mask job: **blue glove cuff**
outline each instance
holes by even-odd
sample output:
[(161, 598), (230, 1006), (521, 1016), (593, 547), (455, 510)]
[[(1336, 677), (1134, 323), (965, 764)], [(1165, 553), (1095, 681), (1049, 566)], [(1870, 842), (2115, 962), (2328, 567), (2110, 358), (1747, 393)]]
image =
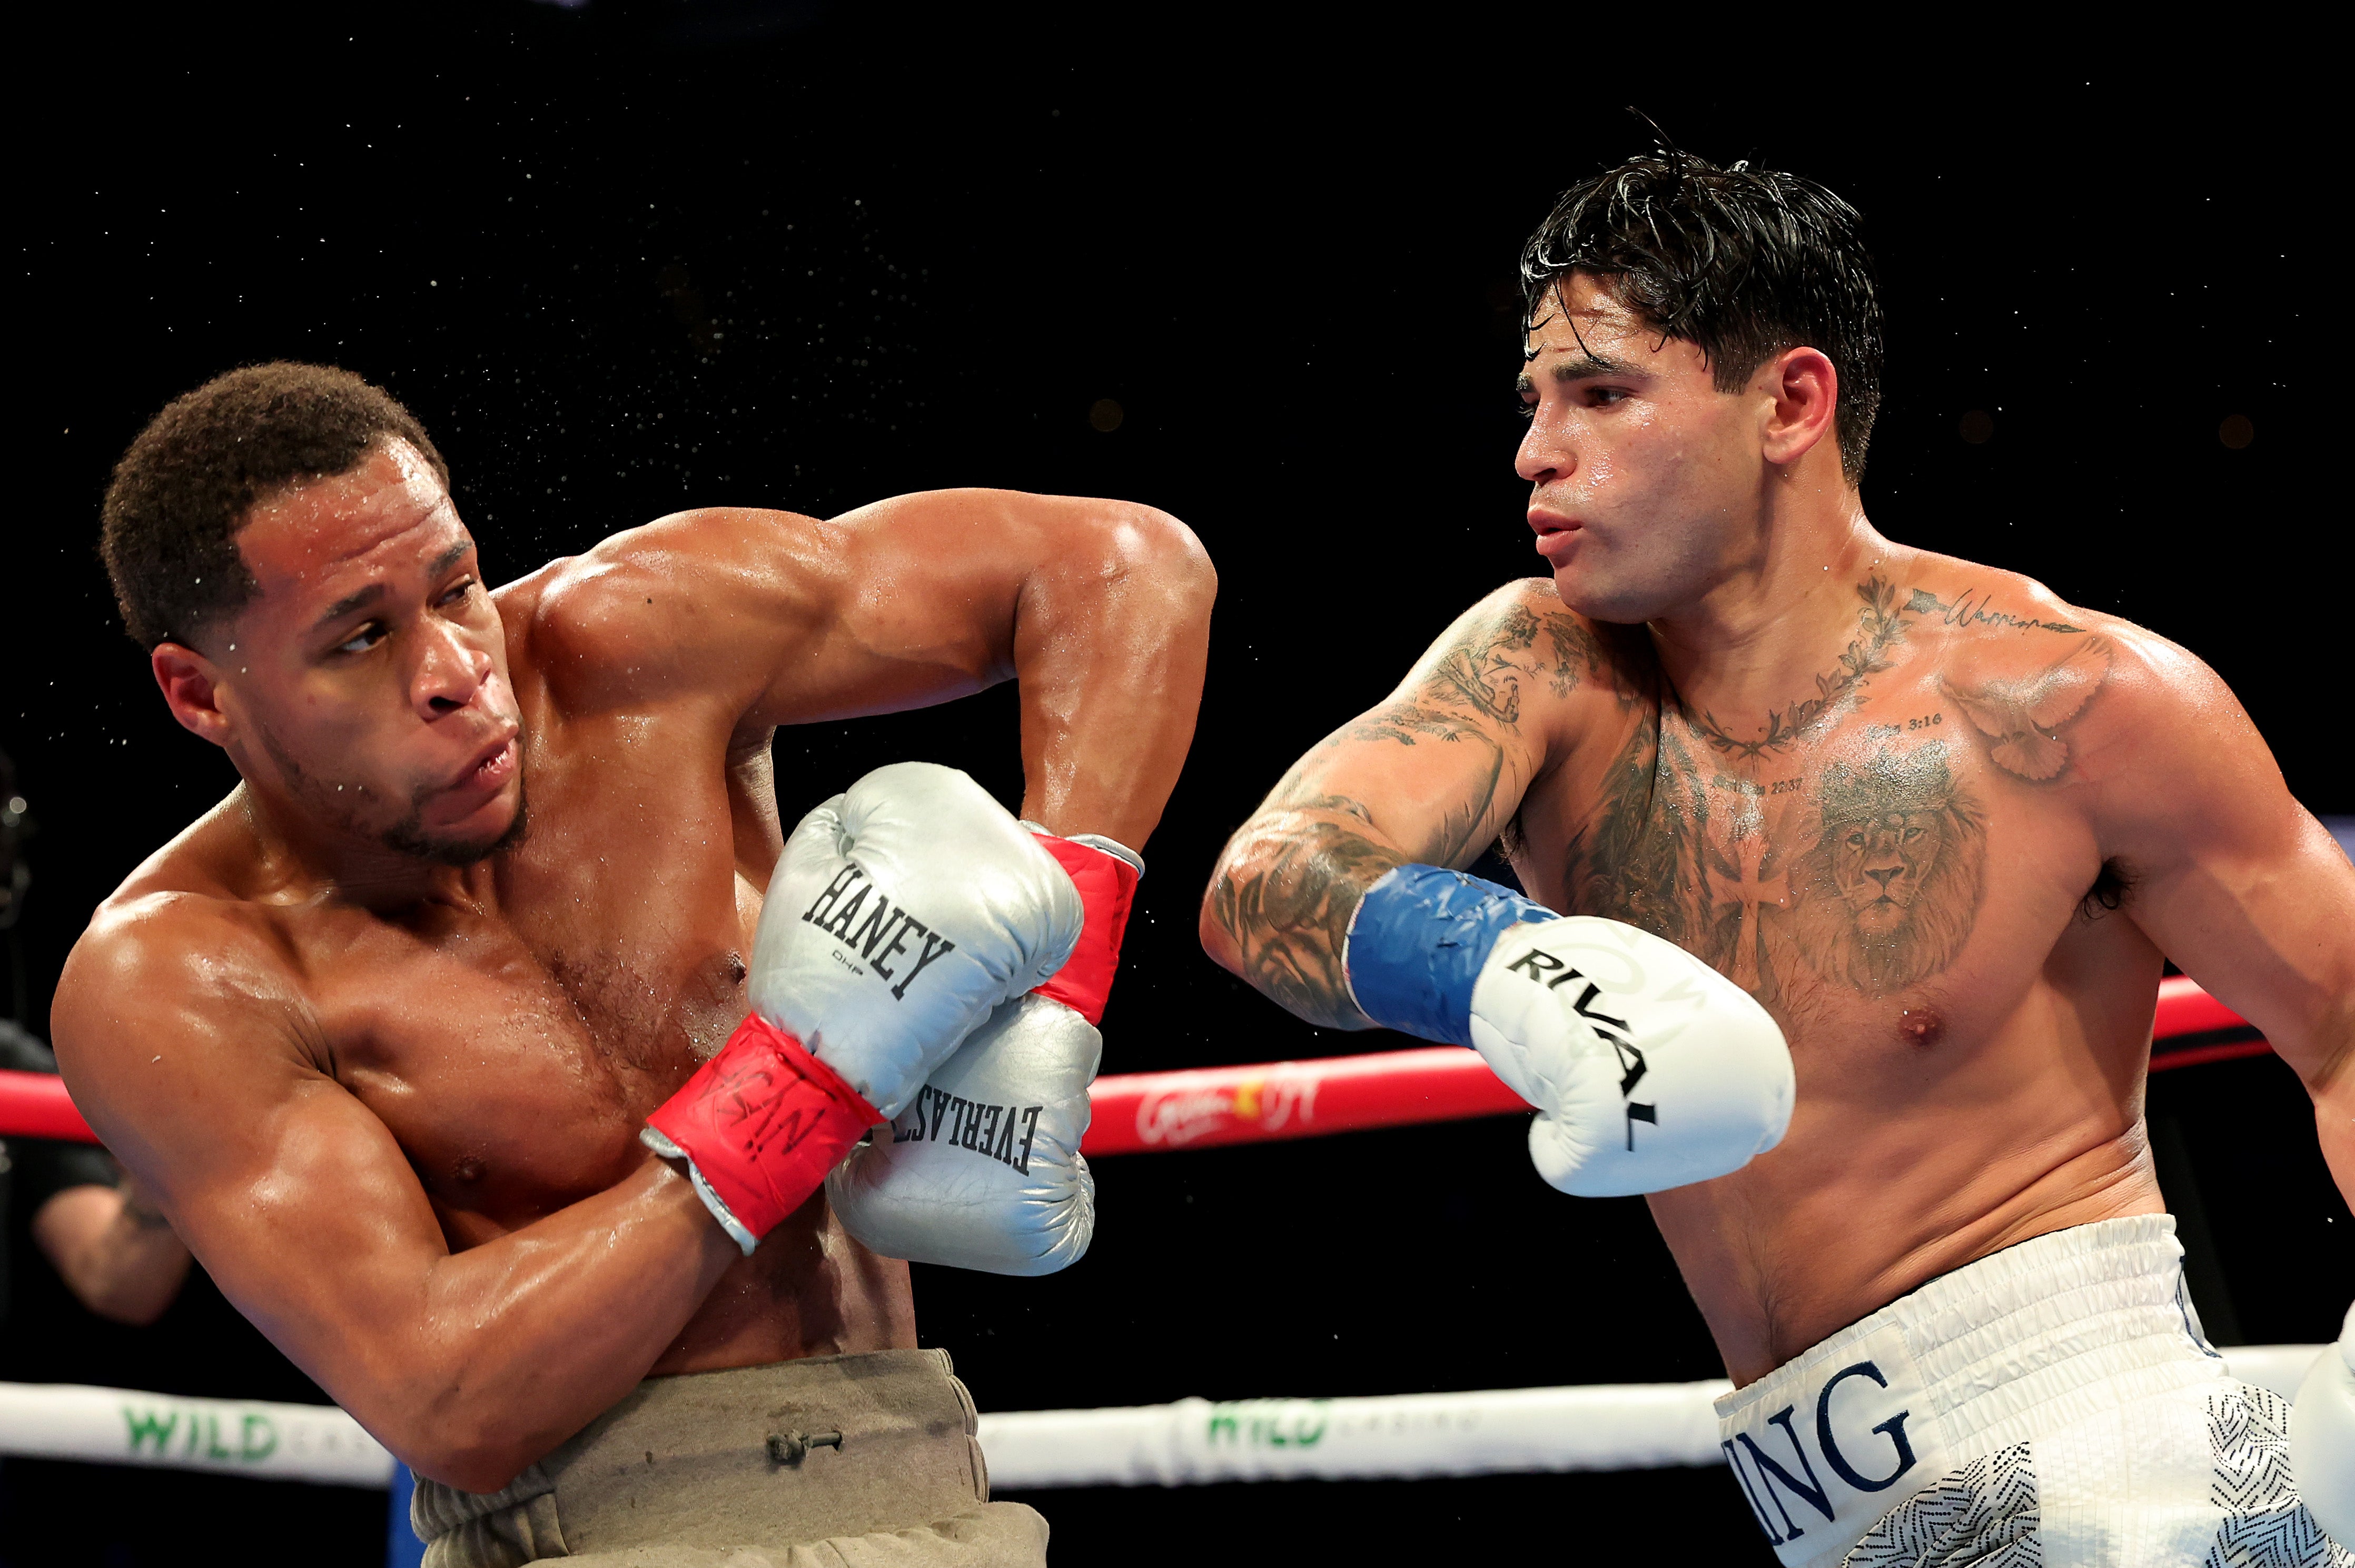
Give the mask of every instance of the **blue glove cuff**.
[(1497, 938), (1513, 924), (1557, 920), (1558, 913), (1495, 883), (1433, 865), (1409, 864), (1393, 869), (1367, 891), (1354, 913), (1345, 946), (1343, 965), (1359, 1010), (1383, 1027), (1427, 1039), (1469, 1046), (1472, 989)]

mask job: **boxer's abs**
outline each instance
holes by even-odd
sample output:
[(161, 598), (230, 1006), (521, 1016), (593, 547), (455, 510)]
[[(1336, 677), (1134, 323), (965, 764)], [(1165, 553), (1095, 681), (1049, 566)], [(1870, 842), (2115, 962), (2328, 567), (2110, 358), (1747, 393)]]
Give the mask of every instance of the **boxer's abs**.
[(1737, 1386), (1748, 1383), (1928, 1281), (2035, 1236), (2103, 1220), (2164, 1211), (2137, 1122), (2120, 1133), (2095, 1120), (2072, 1127), (2040, 1118), (1986, 1136), (1966, 1131), (1917, 1169), (1907, 1168), (1912, 1151), (1945, 1120), (1931, 1107), (1882, 1132), (1827, 1115), (1812, 1129), (1797, 1121), (1783, 1148), (1733, 1176), (1652, 1197), (1653, 1213)]

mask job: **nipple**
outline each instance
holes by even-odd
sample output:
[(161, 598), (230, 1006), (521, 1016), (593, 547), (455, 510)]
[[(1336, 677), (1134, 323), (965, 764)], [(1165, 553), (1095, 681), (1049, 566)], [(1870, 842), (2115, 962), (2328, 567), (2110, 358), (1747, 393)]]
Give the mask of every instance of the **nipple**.
[(472, 1184), (482, 1180), (485, 1168), (484, 1162), (477, 1157), (468, 1157), (458, 1161), (454, 1173), (456, 1180), (463, 1184)]
[(1918, 1048), (1927, 1049), (1938, 1043), (1945, 1032), (1945, 1021), (1934, 1010), (1926, 1007), (1918, 1007), (1902, 1010), (1897, 1028), (1900, 1038), (1906, 1043)]

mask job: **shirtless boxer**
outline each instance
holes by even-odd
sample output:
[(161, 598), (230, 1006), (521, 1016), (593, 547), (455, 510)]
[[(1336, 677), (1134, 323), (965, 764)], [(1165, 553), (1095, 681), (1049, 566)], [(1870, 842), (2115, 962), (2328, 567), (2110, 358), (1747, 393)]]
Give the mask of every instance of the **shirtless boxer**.
[[(1525, 250), (1528, 521), (1552, 576), (1507, 585), (1459, 618), (1396, 690), (1296, 763), (1224, 852), (1202, 909), (1209, 952), (1300, 1016), (1333, 1028), (1389, 1027), (1473, 1045), (1538, 1109), (1530, 1147), (1546, 1179), (1575, 1193), (1644, 1192), (1738, 1386), (1720, 1405), (1726, 1457), (1785, 1563), (2182, 1564), (2331, 1560), (2286, 1473), (2282, 1402), (2227, 1380), (2190, 1311), (2140, 1115), (2158, 978), (2169, 956), (2257, 1025), (2308, 1086), (2337, 1184), (2355, 1192), (2355, 869), (2296, 801), (2232, 694), (2197, 658), (2137, 626), (2066, 603), (2028, 578), (1891, 543), (1866, 520), (1858, 486), (1881, 381), (1881, 318), (1852, 208), (1803, 179), (1673, 157), (1635, 160), (1570, 191)], [(1499, 839), (1530, 900), (1459, 873)], [(2346, 1449), (2298, 1477), (2318, 1490), (2355, 1485)]]
[[(105, 552), (125, 617), (177, 720), (228, 752), (243, 781), (102, 904), (69, 963), (53, 1011), (59, 1057), (79, 1104), (235, 1303), (421, 1477), (414, 1513), (436, 1568), (478, 1568), (566, 1555), (611, 1563), (1043, 1563), (1045, 1524), (1027, 1508), (988, 1502), (968, 1400), (940, 1352), (918, 1349), (907, 1264), (866, 1248), (815, 1188), (854, 1139), (976, 1077), (1032, 1104), (958, 1119), (954, 1142), (859, 1147), (861, 1211), (877, 1231), (1016, 1274), (1059, 1265), (1084, 1245), (1089, 1195), (1067, 1112), (1095, 1065), (1088, 1004), (1024, 993), (1076, 951), (1100, 997), (1114, 958), (1103, 923), (1177, 778), (1199, 699), (1212, 574), (1184, 527), (1142, 506), (970, 490), (902, 496), (826, 520), (739, 507), (678, 513), (490, 591), (432, 445), (404, 409), (345, 371), (277, 364), (231, 373), (165, 409), (119, 464), (106, 507)], [(774, 777), (770, 742), (779, 726), (935, 704), (1011, 677), (1019, 683), (1026, 816), (1079, 841), (1038, 839), (959, 773), (912, 764), (880, 771), (783, 830), (841, 781)], [(963, 1207), (915, 1213), (946, 1179)], [(260, 1529), (256, 1561), (297, 1552)]]

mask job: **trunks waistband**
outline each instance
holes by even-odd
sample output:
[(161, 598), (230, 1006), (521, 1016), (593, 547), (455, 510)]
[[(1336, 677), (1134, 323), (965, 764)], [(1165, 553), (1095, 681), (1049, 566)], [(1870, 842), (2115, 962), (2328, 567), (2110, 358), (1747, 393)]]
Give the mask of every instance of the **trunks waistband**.
[(2159, 1214), (2101, 1221), (2037, 1236), (1935, 1279), (1825, 1340), (1758, 1381), (1716, 1401), (1722, 1448), (1758, 1520), (1785, 1568), (1835, 1562), (1883, 1514), (1964, 1463), (2139, 1399), (2224, 1375), (2222, 1360), (2200, 1331), (2184, 1286), (2173, 1216)]
[(411, 1523), (427, 1544), (428, 1568), (505, 1568), (549, 1557), (650, 1546), (720, 1550), (748, 1544), (788, 1544), (922, 1526), (986, 1504), (988, 1489), (973, 1403), (943, 1351), (928, 1348), (801, 1359), (762, 1366), (651, 1379), (496, 1494), (470, 1494), (420, 1477), (412, 1498)]

